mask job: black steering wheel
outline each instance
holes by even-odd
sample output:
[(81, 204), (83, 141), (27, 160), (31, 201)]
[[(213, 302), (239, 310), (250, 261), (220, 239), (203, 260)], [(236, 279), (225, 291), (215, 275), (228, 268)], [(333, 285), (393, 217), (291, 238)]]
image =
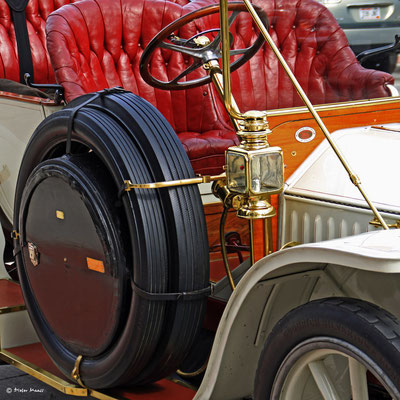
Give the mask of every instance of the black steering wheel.
[[(174, 33), (187, 24), (197, 19), (214, 14), (219, 12), (219, 5), (211, 5), (197, 10), (187, 14), (178, 19), (164, 28), (153, 38), (145, 49), (141, 57), (140, 64), (140, 73), (145, 82), (154, 87), (166, 90), (174, 90), (194, 88), (211, 82), (211, 77), (207, 75), (200, 78), (186, 80), (182, 80), (195, 70), (211, 60), (219, 60), (222, 56), (220, 46), (221, 40), (219, 28), (211, 29), (198, 33), (192, 37), (183, 39), (174, 35)], [(168, 81), (162, 81), (154, 77), (150, 71), (150, 62), (154, 53), (159, 48), (179, 52), (193, 59), (193, 63), (172, 79)], [(257, 38), (251, 46), (243, 49), (235, 49), (230, 52), (231, 56), (242, 55), (230, 64), (231, 71), (235, 70), (246, 62), (257, 52), (264, 42), (264, 38), (260, 32)], [(248, 12), (246, 6), (242, 3), (228, 3), (228, 9), (231, 13), (229, 20), (229, 27), (231, 27), (234, 21), (240, 12)], [(268, 20), (266, 15), (260, 7), (253, 5), (257, 13), (268, 29)], [(214, 38), (210, 39), (211, 33), (218, 32)], [(206, 35), (207, 40), (202, 44), (200, 42)], [(230, 32), (230, 38), (232, 43), (233, 36)]]

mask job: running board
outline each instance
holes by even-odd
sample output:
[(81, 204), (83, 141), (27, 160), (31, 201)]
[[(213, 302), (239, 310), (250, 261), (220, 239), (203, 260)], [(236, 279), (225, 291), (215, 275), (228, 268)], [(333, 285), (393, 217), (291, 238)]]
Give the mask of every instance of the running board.
[(117, 389), (110, 389), (101, 391), (81, 387), (73, 383), (61, 378), (61, 374), (51, 360), (40, 343), (35, 343), (29, 345), (21, 346), (4, 350), (0, 350), (0, 359), (63, 393), (74, 396), (88, 397), (89, 396), (101, 400), (160, 400), (169, 399), (191, 400), (195, 395), (195, 390), (183, 385), (182, 383), (174, 380), (164, 379), (146, 387)]

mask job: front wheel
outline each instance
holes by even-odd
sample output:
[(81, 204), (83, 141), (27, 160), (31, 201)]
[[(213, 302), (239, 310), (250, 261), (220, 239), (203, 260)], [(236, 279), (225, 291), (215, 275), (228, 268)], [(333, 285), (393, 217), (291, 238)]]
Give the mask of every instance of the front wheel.
[(265, 399), (294, 400), (319, 399), (331, 400), (342, 399), (364, 400), (373, 399), (400, 399), (400, 325), (396, 318), (384, 310), (372, 304), (360, 300), (337, 298), (331, 298), (311, 302), (297, 308), (289, 313), (275, 326), (268, 339), (262, 352), (258, 366), (255, 384), (255, 400)]

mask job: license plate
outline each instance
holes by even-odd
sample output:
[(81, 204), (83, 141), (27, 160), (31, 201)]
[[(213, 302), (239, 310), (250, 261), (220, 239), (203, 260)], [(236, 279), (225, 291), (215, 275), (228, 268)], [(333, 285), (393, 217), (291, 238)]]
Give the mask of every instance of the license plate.
[(378, 7), (364, 7), (359, 9), (360, 15), (360, 20), (377, 20), (381, 19), (380, 8)]

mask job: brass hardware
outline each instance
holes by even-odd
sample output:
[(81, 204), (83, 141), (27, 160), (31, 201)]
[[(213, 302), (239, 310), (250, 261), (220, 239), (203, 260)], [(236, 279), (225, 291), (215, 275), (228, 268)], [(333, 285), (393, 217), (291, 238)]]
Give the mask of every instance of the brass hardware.
[(282, 250), (288, 248), (294, 247), (299, 245), (302, 243), (295, 241), (291, 241), (286, 243), (279, 249)]
[(224, 0), (220, 0), (220, 29), (222, 49), (222, 85), (223, 89), (222, 91), (224, 104), (227, 111), (231, 118), (239, 120), (243, 120), (244, 116), (238, 109), (232, 101), (231, 83), (230, 72), (230, 48), (229, 25), (229, 19), (228, 2)]
[[(266, 218), (264, 221), (264, 233), (265, 251), (265, 255), (270, 255), (273, 251), (273, 241), (272, 226), (272, 222), (271, 218)], [(270, 198), (267, 200), (270, 201)]]
[[(335, 103), (315, 105), (314, 109), (319, 112), (324, 112), (334, 110), (349, 110), (355, 108), (360, 108), (369, 107), (372, 105), (398, 105), (395, 103), (400, 103), (399, 98), (376, 98), (378, 99), (357, 100), (346, 102)], [(293, 107), (281, 109), (267, 110), (267, 116), (271, 117), (300, 114), (304, 113), (308, 111), (307, 107), (302, 106), (300, 107)]]
[(361, 181), (359, 177), (357, 176), (359, 175), (354, 174), (350, 174), (350, 179), (355, 186), (357, 186), (361, 184)]
[(77, 396), (88, 396), (88, 391), (86, 388), (82, 388), (68, 382), (44, 370), (21, 358), (6, 350), (0, 350), (0, 358), (7, 363), (34, 377), (65, 394)]
[[(222, 71), (217, 60), (212, 60), (207, 63), (203, 65), (203, 68), (210, 71), (210, 75), (215, 86), (221, 98), (224, 99), (224, 88)], [(239, 120), (229, 113), (228, 114), (234, 127), (237, 132), (242, 129), (239, 123)], [(236, 114), (241, 114), (238, 107), (232, 94), (231, 93), (229, 102), (231, 108), (234, 109)]]
[(267, 119), (267, 115), (266, 111), (250, 110), (243, 114), (244, 120), (239, 123), (245, 128), (244, 130), (248, 132), (252, 132), (267, 131), (270, 133)]
[[(376, 227), (382, 227), (382, 225), (380, 221), (375, 217), (374, 219), (368, 223)], [(400, 229), (400, 220), (397, 220), (396, 223), (392, 224), (388, 224), (386, 225), (390, 228), (393, 228)]]
[(22, 311), (26, 310), (26, 306), (24, 305), (12, 305), (14, 306), (10, 306), (0, 307), (0, 315), (3, 314), (7, 314), (9, 313)]
[(241, 142), (241, 146), (247, 150), (254, 150), (261, 149), (269, 147), (269, 144), (267, 140), (267, 135), (273, 132), (269, 128), (266, 112), (259, 111), (255, 110), (251, 110), (242, 115), (246, 118), (239, 123), (243, 129), (236, 132)]
[(64, 220), (65, 216), (64, 217), (64, 212), (57, 210), (56, 211), (56, 217), (61, 220)]
[(197, 37), (193, 39), (193, 42), (199, 47), (204, 47), (208, 46), (211, 42), (209, 38), (206, 36), (202, 35), (202, 36)]
[[(243, 1), (257, 26), (288, 76), (302, 100), (311, 114), (335, 153), (346, 170), (351, 180), (358, 189), (366, 201), (376, 217), (380, 222), (385, 230), (389, 228), (377, 209), (372, 203), (362, 187), (361, 183), (353, 171), (339, 148), (332, 137), (299, 83), (274, 42), (268, 31), (265, 27), (249, 0), (243, 0)], [(225, 0), (220, 0), (220, 12), (223, 50), (222, 53), (223, 65), (227, 67), (229, 60), (229, 42), (228, 9)], [(225, 93), (225, 104), (230, 96), (230, 73), (229, 68), (224, 67), (223, 70)]]
[(392, 132), (400, 132), (400, 130), (399, 129), (391, 128), (387, 128), (383, 126), (371, 126), (371, 128), (381, 130)]
[(132, 183), (129, 179), (124, 181), (124, 190), (129, 191), (133, 189), (153, 189), (171, 187), (190, 185), (194, 184), (209, 183), (215, 181), (220, 180), (225, 178), (225, 173), (215, 176), (210, 176), (206, 175), (204, 176), (200, 176), (196, 178), (191, 178), (179, 180), (159, 182), (152, 183), (136, 184)]
[(230, 268), (225, 243), (225, 225), (229, 207), (228, 209), (225, 205), (221, 216), (220, 225), (220, 233), (221, 251), (223, 259), (225, 269), (227, 277), (231, 287), (232, 291), (234, 291), (236, 287), (233, 278)]
[(214, 196), (220, 199), (224, 206), (224, 207), (238, 209), (240, 206), (241, 199), (235, 194), (229, 191), (226, 185), (226, 181), (224, 180), (217, 180), (219, 181), (215, 181), (212, 185), (212, 192)]
[(17, 240), (19, 238), (20, 234), (15, 230), (14, 229), (11, 233), (11, 238), (15, 240)]
[(255, 261), (254, 241), (254, 230), (253, 221), (251, 220), (249, 220), (249, 230), (250, 248), (250, 257), (251, 265), (254, 265)]
[(251, 219), (270, 218), (276, 215), (276, 212), (274, 208), (268, 201), (264, 196), (251, 196), (245, 201), (241, 207), (237, 212), (237, 216), (243, 218), (247, 219)]
[(80, 372), (80, 365), (82, 361), (83, 357), (82, 355), (79, 355), (76, 360), (74, 366), (73, 371), (72, 369), (71, 375), (72, 379), (73, 379), (79, 383), (79, 385), (85, 388), (86, 387), (82, 381), (81, 379)]
[(208, 359), (203, 366), (201, 366), (198, 370), (188, 373), (190, 372), (183, 372), (183, 371), (179, 369), (176, 371), (179, 376), (186, 378), (195, 377), (203, 373), (207, 368), (208, 364)]
[(32, 242), (28, 242), (28, 249), (30, 260), (34, 267), (37, 267), (39, 264), (39, 257), (40, 257), (37, 246), (33, 243)]

